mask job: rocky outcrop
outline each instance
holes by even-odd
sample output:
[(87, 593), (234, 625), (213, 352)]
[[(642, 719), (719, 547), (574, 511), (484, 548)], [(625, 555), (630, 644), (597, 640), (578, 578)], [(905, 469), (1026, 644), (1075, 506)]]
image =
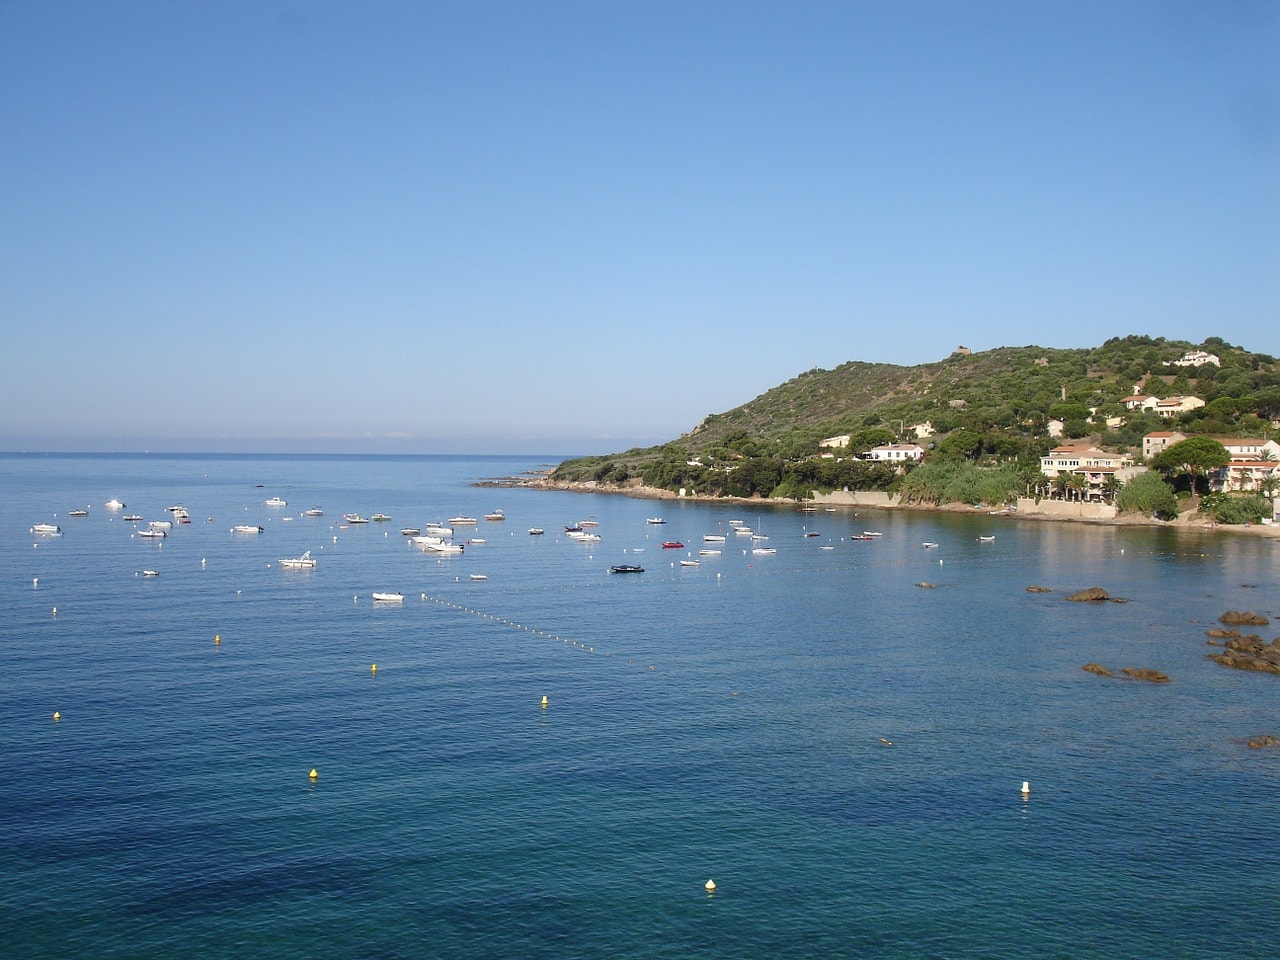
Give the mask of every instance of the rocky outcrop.
[(1084, 671), (1089, 672), (1103, 676), (1111, 677), (1115, 676), (1114, 672), (1105, 666), (1093, 662), (1085, 664), (1082, 668)]
[(1079, 602), (1094, 602), (1105, 601), (1109, 599), (1107, 591), (1099, 587), (1092, 587), (1077, 592), (1066, 598), (1070, 601)]
[(1257, 634), (1230, 637), (1225, 643), (1225, 648), (1222, 652), (1208, 654), (1209, 658), (1223, 666), (1235, 669), (1280, 674), (1280, 639), (1266, 643)]
[(1044, 587), (1045, 586), (1030, 585), (1025, 588), (1027, 592), (1034, 593), (1045, 593), (1052, 592), (1052, 588)]
[(1269, 624), (1269, 619), (1265, 616), (1249, 611), (1244, 612), (1229, 610), (1219, 617), (1219, 621), (1228, 625), (1264, 626)]
[(1269, 734), (1264, 734), (1249, 738), (1247, 742), (1248, 747), (1252, 749), (1260, 749), (1280, 746), (1280, 738)]
[(930, 582), (926, 582), (922, 581), (915, 584), (917, 587), (927, 589), (936, 589), (936, 584)]

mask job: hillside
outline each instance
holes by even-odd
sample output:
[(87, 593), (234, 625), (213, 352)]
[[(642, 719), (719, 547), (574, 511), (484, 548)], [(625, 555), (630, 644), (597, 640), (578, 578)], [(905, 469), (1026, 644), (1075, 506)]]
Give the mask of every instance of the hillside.
[[(1280, 367), (1275, 359), (1213, 338), (1201, 343), (1128, 335), (1091, 348), (1004, 347), (973, 353), (959, 351), (940, 361), (911, 367), (851, 361), (829, 371), (814, 368), (729, 411), (711, 414), (686, 434), (660, 446), (564, 462), (556, 471), (555, 479), (621, 482), (643, 478), (648, 485), (671, 488), (690, 485), (727, 492), (786, 493), (775, 487), (763, 491), (775, 469), (781, 486), (790, 472), (801, 487), (813, 481), (811, 467), (798, 472), (787, 465), (814, 459), (824, 438), (850, 434), (855, 446), (918, 438), (914, 425), (931, 425), (929, 460), (957, 453), (976, 463), (1018, 465), (1026, 473), (1051, 446), (1049, 421), (1063, 421), (1063, 438), (1091, 438), (1110, 449), (1140, 449), (1142, 435), (1153, 430), (1178, 429), (1185, 433), (1275, 435), (1273, 423), (1280, 415)], [(1149, 412), (1127, 410), (1121, 402), (1136, 391), (1155, 397), (1195, 395), (1206, 405), (1170, 420)], [(863, 464), (820, 479), (857, 489), (886, 488), (901, 479), (902, 470), (891, 471), (895, 481)], [(1176, 363), (1193, 349), (1215, 354), (1221, 365), (1180, 366)], [(762, 460), (769, 462), (764, 477), (750, 476)]]

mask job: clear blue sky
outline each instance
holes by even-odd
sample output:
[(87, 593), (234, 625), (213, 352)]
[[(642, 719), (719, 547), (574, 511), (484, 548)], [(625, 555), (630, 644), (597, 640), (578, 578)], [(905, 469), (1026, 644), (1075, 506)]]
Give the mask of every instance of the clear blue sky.
[(603, 452), (667, 440), (805, 370), (859, 360), (915, 364), (943, 358), (958, 344), (1086, 347), (1129, 332), (1199, 341), (1209, 336), (1280, 355), (1280, 4), (1273, 2), (582, 2), (0, 2), (0, 449), (381, 450), (392, 452)]

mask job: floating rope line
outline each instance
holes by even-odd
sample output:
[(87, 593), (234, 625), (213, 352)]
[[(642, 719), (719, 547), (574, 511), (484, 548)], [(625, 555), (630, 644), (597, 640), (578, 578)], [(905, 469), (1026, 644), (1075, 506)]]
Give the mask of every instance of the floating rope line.
[[(545, 630), (515, 621), (442, 598), (422, 593), (421, 599), (458, 612), (464, 613), (508, 627), (542, 637), (557, 640), (588, 653), (597, 653), (595, 646)], [(609, 651), (598, 651), (603, 656), (612, 656)]]

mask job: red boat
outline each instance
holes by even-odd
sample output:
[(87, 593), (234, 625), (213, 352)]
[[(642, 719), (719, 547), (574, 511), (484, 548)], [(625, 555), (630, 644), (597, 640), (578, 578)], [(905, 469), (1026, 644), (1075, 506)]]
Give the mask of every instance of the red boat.
[(676, 541), (665, 541), (662, 545), (663, 549), (682, 548), (685, 546), (682, 542)]

